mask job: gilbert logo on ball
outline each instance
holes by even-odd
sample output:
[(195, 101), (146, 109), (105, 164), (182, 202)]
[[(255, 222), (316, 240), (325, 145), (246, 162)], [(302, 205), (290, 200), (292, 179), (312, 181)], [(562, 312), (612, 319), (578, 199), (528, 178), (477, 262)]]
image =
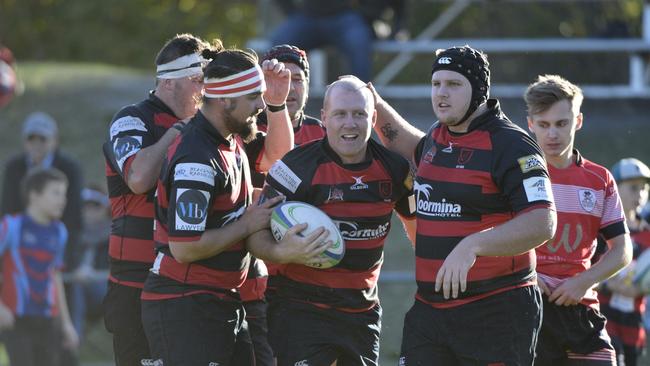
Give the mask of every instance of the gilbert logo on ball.
[(345, 254), (345, 245), (337, 225), (321, 210), (314, 206), (303, 202), (291, 201), (287, 201), (275, 207), (272, 213), (270, 223), (272, 233), (276, 241), (281, 241), (288, 230), (295, 225), (303, 223), (307, 223), (308, 227), (301, 233), (302, 237), (308, 235), (319, 227), (323, 227), (329, 231), (328, 240), (332, 241), (333, 245), (320, 255), (327, 260), (323, 263), (314, 263), (306, 265), (315, 268), (330, 268), (338, 264)]

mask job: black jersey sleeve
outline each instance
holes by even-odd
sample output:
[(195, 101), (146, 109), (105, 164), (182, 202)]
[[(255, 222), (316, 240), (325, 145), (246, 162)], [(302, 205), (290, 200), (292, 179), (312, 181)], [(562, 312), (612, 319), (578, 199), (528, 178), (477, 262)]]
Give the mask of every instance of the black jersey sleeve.
[(510, 205), (513, 212), (520, 212), (530, 207), (542, 204), (553, 205), (553, 197), (550, 179), (542, 153), (535, 141), (522, 130), (517, 128), (505, 128), (498, 132), (491, 135), (494, 152), (492, 166), (493, 179), (505, 199)]
[(421, 159), (425, 142), (427, 135), (424, 135), (420, 140), (416, 146), (414, 152), (414, 160), (416, 165), (419, 164), (420, 159)]
[(135, 105), (124, 108), (116, 114), (109, 128), (109, 137), (110, 149), (105, 149), (105, 153), (108, 154), (107, 158), (113, 167), (117, 168), (118, 172), (126, 182), (128, 170), (124, 168), (129, 165), (128, 162), (142, 149), (155, 143), (156, 139), (151, 125), (152, 121), (147, 121), (142, 112)]
[(169, 189), (168, 196), (169, 202), (167, 220), (169, 240), (175, 241), (194, 241), (199, 239), (205, 230), (209, 209), (214, 199), (225, 187), (226, 177), (224, 171), (214, 159), (207, 161), (203, 159), (198, 159), (188, 155), (175, 159), (167, 172), (166, 177)]

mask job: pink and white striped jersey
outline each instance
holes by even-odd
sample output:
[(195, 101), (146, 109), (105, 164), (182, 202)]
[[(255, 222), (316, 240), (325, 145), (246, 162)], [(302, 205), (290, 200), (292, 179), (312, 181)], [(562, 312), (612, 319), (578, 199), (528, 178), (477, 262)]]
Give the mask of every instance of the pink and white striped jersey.
[[(614, 179), (607, 169), (584, 158), (575, 150), (575, 163), (564, 169), (558, 169), (549, 165), (548, 169), (551, 179), (558, 219), (557, 229), (554, 238), (536, 249), (537, 271), (539, 275), (552, 289), (560, 285), (563, 280), (586, 270), (591, 266), (591, 259), (596, 249), (597, 237), (600, 233), (607, 240), (628, 232), (621, 202)], [(598, 304), (595, 291), (591, 290), (581, 302), (587, 306)]]

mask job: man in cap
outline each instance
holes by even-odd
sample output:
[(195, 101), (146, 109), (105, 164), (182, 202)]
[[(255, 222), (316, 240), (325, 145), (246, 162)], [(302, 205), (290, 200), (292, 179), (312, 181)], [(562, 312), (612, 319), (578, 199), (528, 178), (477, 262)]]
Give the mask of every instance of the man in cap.
[(69, 182), (69, 187), (67, 193), (67, 203), (62, 218), (69, 234), (64, 262), (66, 271), (74, 270), (77, 264), (78, 240), (82, 226), (81, 213), (81, 200), (82, 178), (81, 170), (78, 162), (68, 155), (61, 152), (58, 148), (58, 129), (56, 121), (49, 115), (43, 112), (34, 112), (27, 117), (22, 127), (23, 152), (12, 158), (6, 164), (3, 176), (4, 178), (0, 214), (12, 214), (24, 211), (25, 203), (21, 198), (21, 180), (30, 171), (35, 168), (57, 168), (65, 174)]
[[(543, 322), (538, 341), (536, 365), (562, 364), (567, 365), (616, 365), (615, 353), (605, 327), (606, 320), (600, 311), (595, 286), (618, 272), (630, 262), (632, 255), (632, 248), (621, 203), (614, 179), (607, 169), (584, 158), (574, 146), (575, 133), (583, 126), (583, 115), (580, 110), (583, 99), (582, 89), (558, 75), (542, 75), (528, 87), (524, 95), (528, 110), (528, 128), (534, 134), (547, 162), (558, 215), (558, 230), (553, 239), (536, 249), (538, 283), (543, 292)], [(608, 249), (597, 262), (593, 259), (599, 234), (607, 241)]]
[[(616, 351), (619, 363), (628, 366), (636, 366), (646, 347), (646, 330), (644, 326), (644, 308), (646, 308), (646, 293), (631, 281), (635, 273), (640, 273), (635, 268), (636, 261), (629, 266), (627, 271), (603, 283), (598, 293), (602, 311), (607, 319), (606, 327)], [(633, 256), (635, 260), (645, 251), (650, 248), (650, 226), (647, 221), (642, 218), (641, 211), (648, 201), (650, 177), (650, 170), (646, 164), (636, 158), (625, 158), (617, 162), (612, 168), (611, 172), (617, 184), (627, 225), (632, 239)], [(604, 249), (602, 244), (599, 249)]]
[(378, 121), (374, 128), (386, 146), (414, 162), (417, 169), (414, 191), (417, 204), (416, 277), (418, 288), (415, 303), (405, 317), (400, 365), (453, 365), (458, 364), (531, 365), (534, 359), (536, 339), (541, 323), (541, 294), (535, 283), (535, 265), (534, 248), (552, 237), (555, 231), (556, 217), (548, 172), (539, 147), (523, 130), (512, 123), (502, 112), (497, 100), (488, 98), (490, 80), (489, 63), (483, 53), (468, 46), (437, 50), (433, 64), (431, 101), (438, 120), (426, 134), (409, 124), (377, 94)]

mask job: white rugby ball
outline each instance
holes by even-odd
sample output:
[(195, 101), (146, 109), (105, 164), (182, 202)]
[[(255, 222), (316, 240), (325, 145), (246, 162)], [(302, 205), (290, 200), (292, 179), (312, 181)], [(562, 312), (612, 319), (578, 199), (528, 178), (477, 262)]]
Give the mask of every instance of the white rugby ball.
[(633, 282), (642, 292), (646, 294), (650, 293), (650, 249), (645, 249), (641, 254), (636, 260), (634, 266), (634, 271)]
[(302, 237), (308, 235), (316, 229), (322, 226), (329, 231), (328, 240), (332, 241), (333, 245), (320, 255), (327, 260), (323, 263), (312, 263), (307, 265), (314, 268), (330, 268), (338, 264), (345, 254), (345, 245), (337, 225), (332, 221), (330, 217), (317, 207), (303, 202), (293, 201), (287, 201), (276, 206), (273, 211), (271, 216), (270, 225), (272, 233), (277, 242), (281, 241), (287, 231), (292, 227), (298, 224), (307, 223), (308, 227), (301, 233)]

